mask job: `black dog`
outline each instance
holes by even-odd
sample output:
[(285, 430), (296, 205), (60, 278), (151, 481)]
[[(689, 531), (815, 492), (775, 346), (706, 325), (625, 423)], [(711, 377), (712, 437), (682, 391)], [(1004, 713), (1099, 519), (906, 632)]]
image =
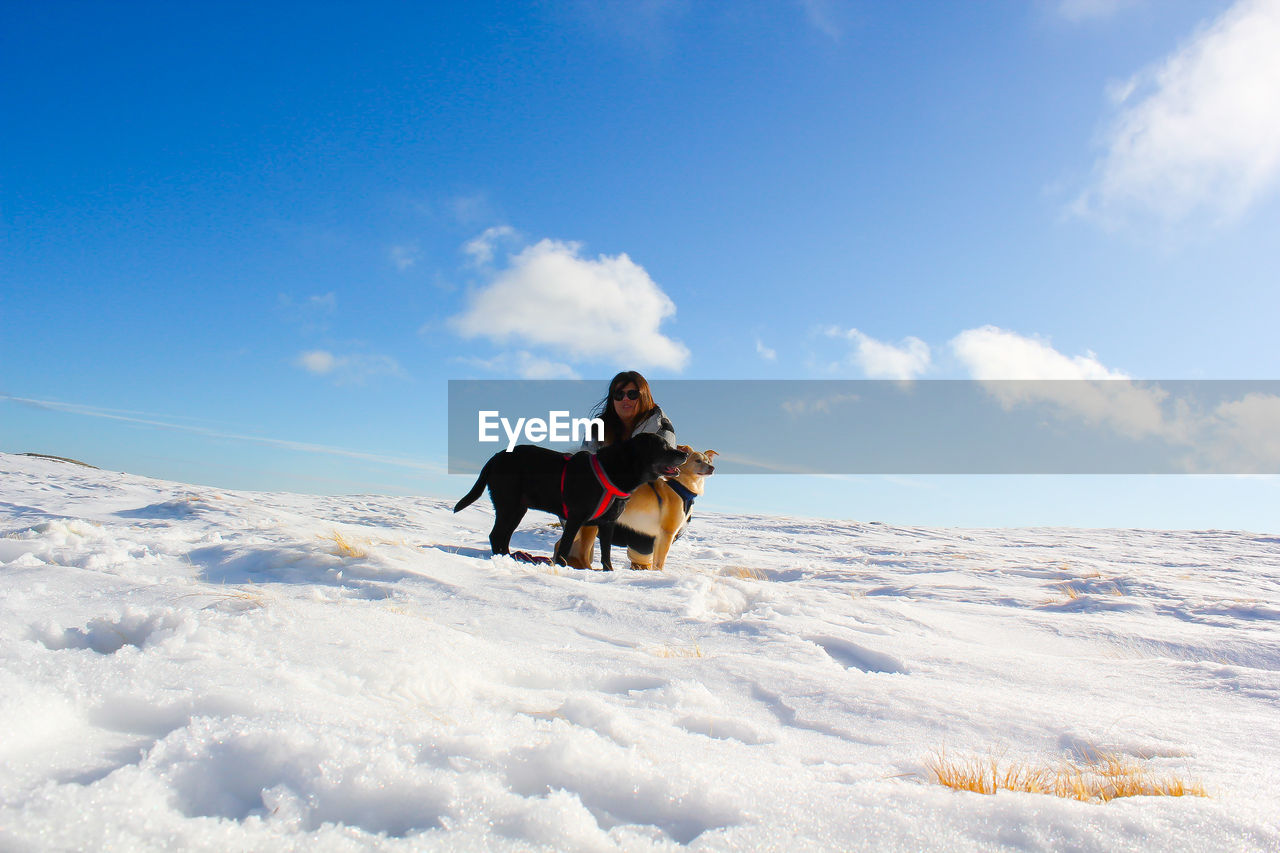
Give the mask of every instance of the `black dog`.
[(471, 491), (455, 505), (455, 513), (475, 502), (487, 484), (497, 517), (489, 537), (493, 554), (508, 554), (510, 538), (529, 507), (556, 515), (564, 521), (563, 534), (554, 551), (555, 564), (564, 565), (579, 529), (585, 522), (599, 527), (602, 569), (612, 570), (610, 555), (613, 523), (621, 513), (627, 497), (638, 488), (663, 476), (675, 476), (688, 454), (671, 446), (664, 437), (646, 433), (601, 449), (593, 456), (584, 450), (572, 456), (528, 444), (495, 454), (485, 465)]

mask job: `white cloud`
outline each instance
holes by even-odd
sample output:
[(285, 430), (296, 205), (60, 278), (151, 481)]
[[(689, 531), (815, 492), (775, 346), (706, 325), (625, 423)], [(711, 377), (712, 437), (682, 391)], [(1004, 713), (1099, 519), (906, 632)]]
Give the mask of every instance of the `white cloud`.
[(1240, 0), (1160, 64), (1113, 88), (1121, 104), (1091, 185), (1075, 202), (1074, 211), (1109, 223), (1149, 215), (1171, 224), (1202, 212), (1219, 221), (1234, 219), (1275, 188), (1280, 174), (1280, 0)]
[(332, 378), (337, 385), (359, 385), (376, 376), (391, 376), (405, 378), (407, 374), (396, 359), (386, 355), (365, 354), (336, 355), (326, 350), (309, 350), (299, 354), (295, 360), (295, 364), (313, 374)]
[(517, 232), (509, 226), (500, 225), (487, 228), (482, 234), (464, 244), (463, 251), (470, 257), (473, 264), (477, 266), (487, 266), (492, 263), (497, 246), (501, 242), (508, 242), (517, 238)]
[[(1249, 392), (1237, 400), (1214, 402), (1219, 389), (1178, 383), (1168, 386), (1134, 379), (1124, 371), (1106, 365), (1092, 352), (1071, 356), (1056, 350), (1048, 341), (989, 325), (963, 331), (950, 341), (947, 348), (971, 379), (1005, 410), (1029, 406), (1046, 423), (1082, 424), (1132, 439), (1159, 443), (1176, 455), (1168, 459), (1187, 473), (1222, 472), (1269, 475), (1280, 467), (1280, 393)], [(909, 336), (897, 347), (871, 338), (857, 330), (828, 326), (817, 331), (830, 338), (852, 341), (855, 351), (848, 357), (874, 378), (910, 379), (930, 368), (930, 349), (923, 341)], [(794, 416), (825, 414), (860, 401), (856, 394), (836, 394), (827, 397), (791, 399), (780, 404), (784, 411)]]
[[(1048, 404), (1062, 417), (1109, 428), (1118, 434), (1139, 439), (1159, 439), (1172, 447), (1185, 448), (1184, 464), (1188, 472), (1225, 470), (1240, 473), (1272, 473), (1280, 463), (1280, 396), (1255, 391), (1206, 411), (1194, 390), (1178, 396), (1155, 384), (1134, 382), (1125, 373), (1106, 367), (1092, 353), (1069, 358), (1045, 342), (991, 326), (961, 332), (951, 343), (952, 350), (974, 378), (984, 382), (988, 391), (1006, 408), (1022, 405)], [(1037, 380), (1007, 382), (998, 380)]]
[(777, 361), (777, 354), (775, 350), (765, 346), (761, 340), (757, 337), (756, 342), (756, 352), (761, 358), (767, 361)]
[(507, 266), (493, 274), (490, 281), (470, 294), (469, 306), (463, 313), (450, 319), (452, 328), (465, 338), (484, 337), (498, 344), (516, 343), (546, 348), (571, 361), (604, 361), (638, 367), (658, 367), (681, 370), (689, 359), (689, 349), (659, 332), (662, 322), (676, 313), (675, 305), (643, 268), (624, 255), (582, 258), (580, 244), (544, 239), (509, 258)]
[(1224, 466), (1230, 470), (1266, 473), (1274, 471), (1280, 462), (1280, 396), (1253, 392), (1237, 400), (1221, 404), (1215, 409), (1211, 427), (1213, 438), (1198, 445), (1212, 470)]
[(1106, 424), (1126, 435), (1134, 437), (1157, 435), (1180, 441), (1185, 438), (1185, 425), (1175, 420), (1167, 421), (1162, 407), (1169, 394), (1161, 389), (1134, 385), (1127, 374), (1104, 366), (1093, 353), (1072, 357), (1062, 354), (1046, 342), (989, 325), (964, 331), (949, 343), (952, 351), (974, 379), (988, 383), (986, 388), (1006, 408), (1029, 403), (1049, 403), (1060, 411), (1094, 424)]
[(1065, 356), (1045, 342), (993, 326), (989, 325), (962, 332), (950, 342), (952, 350), (975, 380), (1003, 380), (1122, 379), (1129, 378), (1123, 372), (1112, 370), (1101, 364), (1093, 353), (1072, 357)]
[(516, 364), (516, 369), (522, 378), (531, 379), (575, 379), (579, 377), (572, 367), (566, 364), (535, 356), (525, 351), (515, 352)]
[(847, 338), (854, 346), (849, 359), (859, 367), (868, 378), (908, 380), (913, 379), (927, 371), (931, 363), (931, 353), (928, 344), (916, 337), (905, 337), (898, 346), (872, 338), (855, 328), (844, 331), (834, 327), (827, 330), (828, 335)]
[(337, 360), (332, 353), (322, 350), (312, 350), (301, 353), (295, 361), (299, 366), (312, 373), (319, 375), (325, 375), (331, 373), (336, 366)]

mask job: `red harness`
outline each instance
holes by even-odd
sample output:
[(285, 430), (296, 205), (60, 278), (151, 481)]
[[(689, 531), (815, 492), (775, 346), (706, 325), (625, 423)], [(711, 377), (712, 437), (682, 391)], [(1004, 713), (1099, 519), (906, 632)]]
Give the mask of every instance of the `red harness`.
[[(630, 493), (624, 492), (616, 487), (610, 480), (600, 464), (596, 456), (592, 454), (589, 458), (593, 472), (604, 491), (600, 501), (595, 511), (586, 521), (592, 521), (598, 518), (606, 512), (615, 498), (625, 499), (630, 497)], [(565, 453), (560, 486), (562, 499), (562, 506), (564, 517), (568, 519), (568, 512), (567, 503), (564, 498), (565, 483), (568, 465), (572, 455)]]

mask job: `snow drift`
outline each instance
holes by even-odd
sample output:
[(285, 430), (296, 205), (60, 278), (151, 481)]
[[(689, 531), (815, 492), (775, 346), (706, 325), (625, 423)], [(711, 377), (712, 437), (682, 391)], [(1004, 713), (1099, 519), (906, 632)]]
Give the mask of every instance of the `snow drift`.
[[(1275, 794), (1280, 778), (1280, 538), (1234, 531), (950, 530), (699, 513), (662, 573), (596, 573), (521, 564), (487, 555), (488, 508), (453, 516), (443, 500), (238, 493), (105, 472), (50, 460), (0, 454), (0, 849), (409, 850), (1045, 849), (1277, 849)], [(1008, 790), (989, 797), (933, 785), (925, 767), (937, 753), (1065, 762), (1102, 750), (1202, 782), (1210, 797), (1132, 797), (1100, 805)], [(557, 536), (548, 517), (528, 516), (512, 545), (547, 554)]]

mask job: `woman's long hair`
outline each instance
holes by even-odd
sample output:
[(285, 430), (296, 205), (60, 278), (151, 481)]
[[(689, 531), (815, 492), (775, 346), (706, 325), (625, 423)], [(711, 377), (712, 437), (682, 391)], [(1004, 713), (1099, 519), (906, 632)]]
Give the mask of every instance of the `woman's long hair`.
[(656, 407), (647, 381), (638, 371), (624, 371), (617, 374), (610, 382), (608, 392), (595, 411), (593, 416), (604, 420), (604, 445), (611, 445), (617, 441), (630, 438), (630, 432), (619, 417), (613, 404), (613, 392), (634, 383), (640, 395), (635, 416), (632, 423), (633, 427), (643, 422)]

